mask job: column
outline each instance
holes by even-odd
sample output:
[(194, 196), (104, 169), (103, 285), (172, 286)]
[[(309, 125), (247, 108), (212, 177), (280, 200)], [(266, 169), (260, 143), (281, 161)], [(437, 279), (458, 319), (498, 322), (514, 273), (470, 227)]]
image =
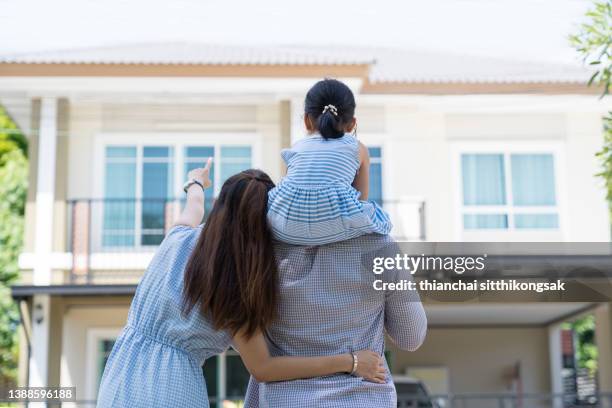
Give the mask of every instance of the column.
[(291, 99), (291, 127), (290, 134), (291, 144), (293, 144), (297, 141), (305, 136), (306, 132), (304, 121), (304, 101), (303, 97), (295, 97)]
[(50, 260), (52, 252), (55, 180), (57, 133), (57, 98), (43, 98), (41, 101), (40, 116), (36, 192), (36, 204), (35, 251), (36, 259), (33, 276), (34, 285), (49, 285), (51, 281), (51, 273)]
[[(562, 355), (561, 324), (550, 325), (548, 329), (549, 347), (550, 373), (551, 388), (550, 390), (551, 394), (559, 395), (563, 393), (562, 362)], [(553, 399), (552, 404), (552, 408), (563, 408), (563, 399), (558, 397)]]
[[(53, 235), (54, 201), (57, 131), (57, 98), (42, 98), (41, 103), (39, 129), (39, 138), (36, 191), (36, 215), (35, 240), (34, 247), (36, 258), (33, 274), (33, 284), (38, 285), (49, 285), (51, 281), (51, 262)], [(48, 378), (49, 343), (50, 327), (50, 295), (34, 295), (32, 305), (32, 344), (29, 365), (29, 386), (47, 386)]]

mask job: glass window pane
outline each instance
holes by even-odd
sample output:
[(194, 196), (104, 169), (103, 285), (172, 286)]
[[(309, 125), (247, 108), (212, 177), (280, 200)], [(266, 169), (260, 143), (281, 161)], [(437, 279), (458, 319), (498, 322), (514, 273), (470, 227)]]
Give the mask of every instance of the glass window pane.
[(99, 387), (100, 382), (102, 378), (103, 373), (109, 357), (115, 342), (115, 339), (106, 339), (98, 341), (98, 351), (97, 358), (98, 356), (97, 367), (97, 387)]
[(522, 206), (556, 205), (555, 188), (554, 167), (553, 156), (550, 154), (511, 154), (512, 188), (514, 205)]
[(239, 158), (246, 159), (250, 162), (251, 156), (251, 146), (222, 146), (221, 149), (221, 156), (223, 159), (234, 158)]
[(463, 219), (464, 229), (508, 229), (508, 218), (506, 214), (464, 214)]
[(203, 367), (203, 370), (208, 396), (211, 402), (210, 405), (212, 407), (222, 407), (221, 403), (214, 403), (217, 396), (218, 384), (217, 374), (218, 360), (219, 356), (215, 356), (206, 360), (206, 361)]
[(136, 151), (137, 151), (135, 146), (106, 146), (106, 158), (136, 158)]
[[(188, 172), (196, 168), (199, 168), (205, 165), (205, 160), (210, 157), (214, 157), (214, 146), (189, 146), (185, 148), (185, 161), (183, 179), (187, 181), (187, 176)], [(212, 208), (214, 198), (212, 193), (205, 194), (205, 216), (209, 213)], [(207, 191), (214, 192), (215, 190), (215, 171), (216, 163), (213, 164), (210, 170), (209, 177), (212, 183), (211, 188)]]
[[(135, 210), (136, 168), (135, 156), (132, 160), (116, 162), (111, 160), (107, 162), (105, 170), (105, 184), (103, 220), (102, 243), (103, 247), (134, 246)], [(118, 152), (113, 148), (107, 148), (107, 153), (111, 152), (116, 153)]]
[(209, 157), (214, 157), (214, 146), (190, 146), (185, 148), (185, 154), (186, 158), (197, 158), (206, 159)]
[(245, 367), (239, 355), (228, 354), (226, 357), (227, 371), (226, 391), (228, 399), (234, 401), (238, 400), (238, 401), (242, 400), (246, 392), (250, 376), (249, 372)]
[(504, 205), (506, 201), (504, 171), (504, 159), (502, 154), (462, 154), (463, 201), (464, 205)]
[(554, 229), (558, 228), (558, 214), (517, 214), (514, 216), (515, 224), (515, 228), (534, 229)]
[(369, 155), (371, 159), (375, 159), (383, 157), (382, 156), (382, 151), (381, 147), (368, 147)]
[(144, 147), (143, 150), (143, 157), (146, 158), (166, 158), (170, 156), (171, 148), (167, 147)]
[[(141, 230), (141, 245), (156, 245), (160, 244), (164, 236), (166, 220), (166, 208), (173, 191), (173, 165), (172, 161), (173, 151), (172, 147), (144, 147), (143, 150), (144, 159), (142, 175)], [(146, 159), (155, 158), (155, 160), (147, 162)]]
[(382, 178), (381, 147), (368, 147), (370, 157), (370, 161), (369, 188), (369, 199), (378, 203), (382, 205)]
[(235, 174), (247, 169), (251, 168), (250, 162), (246, 163), (227, 163), (222, 161), (220, 166), (221, 176), (220, 181), (221, 185), (230, 177)]
[(231, 176), (241, 171), (251, 168), (251, 146), (225, 146), (221, 147), (220, 182), (222, 183)]

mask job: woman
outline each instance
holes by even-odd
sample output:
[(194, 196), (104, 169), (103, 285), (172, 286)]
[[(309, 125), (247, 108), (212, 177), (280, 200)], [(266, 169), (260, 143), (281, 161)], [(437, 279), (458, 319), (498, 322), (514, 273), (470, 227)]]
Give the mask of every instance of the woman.
[(204, 214), (204, 190), (210, 186), (209, 171), (211, 159), (204, 168), (191, 171), (185, 187), (187, 201), (175, 227), (171, 229), (158, 249), (137, 290), (129, 312), (127, 325), (117, 340), (105, 368), (98, 397), (98, 407), (208, 407), (206, 387), (201, 369), (206, 359), (225, 350), (232, 345), (239, 351), (247, 369), (260, 381), (278, 381), (348, 372), (374, 382), (384, 381), (385, 375), (379, 354), (364, 350), (359, 352), (322, 357), (270, 357), (263, 333), (276, 314), (277, 272), (269, 228), (266, 221), (267, 193), (274, 185), (266, 174), (257, 170), (248, 170), (230, 177), (224, 184), (204, 227), (197, 227)]

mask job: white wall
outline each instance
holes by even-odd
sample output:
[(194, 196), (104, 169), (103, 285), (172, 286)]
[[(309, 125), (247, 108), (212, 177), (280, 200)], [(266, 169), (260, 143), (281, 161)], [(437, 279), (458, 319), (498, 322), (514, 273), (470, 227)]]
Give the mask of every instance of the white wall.
[[(358, 138), (367, 144), (383, 146), (384, 173), (383, 190), (386, 200), (417, 198), (426, 201), (427, 240), (444, 241), (475, 239), (508, 240), (532, 240), (605, 241), (610, 239), (608, 212), (602, 182), (594, 176), (600, 168), (595, 156), (602, 143), (601, 116), (605, 109), (591, 96), (555, 96), (497, 95), (440, 97), (426, 96), (404, 97), (357, 95)], [(488, 142), (502, 148), (513, 143), (557, 143), (564, 158), (558, 176), (564, 186), (560, 198), (563, 226), (561, 233), (481, 236), (470, 236), (461, 230), (458, 194), (460, 175), (452, 160), (454, 147), (465, 142)], [(219, 132), (220, 137), (227, 131), (255, 131), (263, 136), (261, 166), (276, 180), (280, 180), (282, 165), (279, 154), (281, 147), (280, 107), (278, 103), (267, 102), (256, 105), (188, 105), (170, 101), (154, 104), (124, 101), (117, 103), (89, 99), (70, 102), (68, 198), (85, 198), (93, 196), (92, 183), (102, 183), (93, 175), (94, 139), (100, 132), (190, 132)]]
[[(101, 134), (111, 134), (115, 133), (145, 135), (182, 133), (195, 134), (199, 132), (218, 134), (220, 139), (228, 132), (256, 133), (262, 136), (264, 146), (261, 159), (262, 167), (275, 180), (280, 179), (280, 140), (279, 105), (274, 103), (266, 103), (258, 105), (201, 105), (173, 103), (155, 104), (132, 103), (124, 102), (120, 104), (93, 100), (72, 101), (69, 132), (70, 140), (68, 158), (68, 197), (74, 199), (94, 197), (94, 184), (104, 182), (96, 178), (93, 163), (97, 153), (95, 139)], [(173, 142), (170, 136), (167, 143)]]
[[(446, 367), (448, 371), (448, 389), (450, 393), (504, 393), (509, 392), (510, 381), (508, 376), (515, 364), (520, 363), (523, 388), (523, 393), (550, 393), (550, 380), (548, 346), (548, 332), (546, 328), (494, 328), (478, 328), (460, 327), (456, 328), (429, 328), (425, 342), (416, 352), (400, 352), (391, 345), (393, 374), (404, 374), (408, 367)], [(470, 407), (490, 407), (496, 402), (486, 401), (483, 405), (469, 404)]]
[(94, 303), (90, 304), (74, 305), (67, 306), (64, 316), (62, 335), (62, 350), (60, 370), (60, 386), (76, 386), (77, 400), (93, 399), (97, 396), (87, 394), (87, 374), (88, 364), (93, 363), (93, 354), (91, 350), (87, 350), (88, 331), (98, 329), (111, 329), (115, 330), (123, 328), (127, 319), (128, 305), (118, 305)]
[[(427, 240), (434, 241), (473, 240), (521, 241), (606, 241), (610, 239), (610, 224), (602, 181), (595, 176), (599, 169), (595, 154), (600, 148), (603, 141), (601, 119), (604, 109), (596, 102), (588, 103), (580, 96), (489, 96), (474, 96), (397, 98), (386, 103), (386, 125), (382, 131), (368, 133), (360, 137), (366, 144), (382, 144), (384, 149), (383, 158), (384, 173), (383, 188), (386, 198), (421, 197), (426, 201), (427, 225)], [(548, 146), (559, 151), (557, 178), (560, 184), (558, 199), (562, 228), (555, 232), (529, 232), (470, 234), (461, 229), (462, 222), (458, 207), (460, 203), (460, 167), (452, 161), (457, 154), (455, 150), (466, 143), (490, 145), (502, 151), (509, 146)]]

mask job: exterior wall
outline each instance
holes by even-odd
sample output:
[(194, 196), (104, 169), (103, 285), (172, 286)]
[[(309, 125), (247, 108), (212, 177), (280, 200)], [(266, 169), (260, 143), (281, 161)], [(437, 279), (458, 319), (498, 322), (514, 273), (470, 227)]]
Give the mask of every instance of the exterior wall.
[(603, 180), (592, 175), (601, 172), (601, 166), (594, 153), (600, 150), (603, 143), (603, 135), (601, 115), (594, 113), (567, 113), (566, 118), (567, 142), (567, 174), (568, 194), (570, 198), (568, 202), (570, 239), (574, 241), (610, 241), (610, 225), (608, 205), (604, 198), (603, 187)]
[[(488, 110), (489, 96), (473, 97), (465, 96), (466, 108), (458, 98), (449, 106), (442, 97), (439, 104), (432, 104), (429, 98), (411, 99), (412, 103), (386, 103), (386, 125), (383, 129), (359, 135), (364, 142), (383, 145), (383, 191), (387, 199), (399, 199), (405, 197), (423, 198), (426, 203), (427, 241), (483, 240), (504, 241), (511, 240), (534, 241), (606, 241), (610, 240), (609, 217), (602, 182), (594, 175), (600, 170), (595, 154), (602, 145), (602, 113), (597, 109), (583, 110), (572, 107), (572, 97), (558, 96), (559, 108), (545, 108), (520, 105), (530, 101), (528, 96), (521, 102), (509, 102), (502, 108)], [(560, 221), (563, 226), (561, 232), (514, 232), (510, 234), (497, 232), (482, 234), (461, 231), (462, 220), (459, 212), (461, 175), (454, 151), (467, 143), (484, 143), (504, 151), (505, 146), (538, 144), (558, 149), (559, 155), (557, 177), (560, 184), (558, 198)]]
[(264, 169), (275, 181), (280, 178), (279, 154), (281, 146), (280, 105), (275, 103), (256, 105), (186, 105), (166, 103), (162, 104), (124, 104), (93, 102), (73, 103), (71, 121), (71, 139), (68, 151), (68, 162), (69, 169), (67, 178), (68, 190), (68, 197), (74, 199), (94, 197), (94, 184), (103, 182), (95, 179), (93, 165), (95, 154), (95, 138), (100, 133), (131, 133), (144, 135), (159, 133), (218, 133), (220, 137), (227, 132), (255, 132), (262, 135), (264, 146), (261, 159)]
[[(456, 195), (460, 176), (452, 161), (453, 147), (456, 143), (485, 141), (498, 144), (500, 148), (510, 142), (557, 142), (565, 158), (559, 174), (564, 184), (562, 217), (567, 221), (563, 239), (571, 241), (605, 241), (610, 239), (609, 217), (602, 186), (597, 178), (598, 164), (594, 156), (601, 144), (601, 113), (592, 109), (574, 111), (561, 94), (558, 98), (560, 107), (538, 112), (509, 103), (510, 109), (500, 108), (488, 110), (488, 95), (476, 99), (466, 96), (473, 109), (462, 108), (461, 96), (451, 106), (431, 104), (430, 97), (423, 96), (407, 101), (364, 97), (358, 109), (358, 138), (367, 144), (383, 147), (383, 192), (385, 199), (419, 198), (426, 201), (427, 240), (432, 241), (450, 241), (465, 238), (457, 234), (458, 216)], [(61, 103), (60, 107), (54, 235), (54, 251), (66, 251), (66, 216), (65, 199), (94, 198), (94, 185), (102, 182), (94, 172), (95, 140), (100, 133), (168, 134), (195, 133), (256, 132), (262, 136), (261, 166), (278, 182), (283, 168), (279, 153), (290, 141), (290, 106), (285, 102), (227, 105), (172, 103), (112, 102), (103, 100), (87, 99)], [(550, 392), (548, 338), (546, 328), (458, 328), (431, 328), (423, 348), (414, 353), (394, 351), (392, 365), (395, 373), (402, 373), (409, 366), (447, 366), (450, 374), (450, 392), (508, 392), (504, 372), (517, 362), (521, 362), (524, 389), (526, 393)], [(109, 298), (100, 304), (100, 299), (63, 299), (52, 305), (53, 330), (50, 341), (49, 382), (77, 386), (77, 390), (85, 390), (87, 330), (92, 328), (123, 327), (130, 300)], [(33, 252), (34, 248), (37, 147), (37, 113), (40, 105), (35, 101), (33, 105), (33, 131), (30, 137), (30, 187), (26, 209), (26, 235), (24, 252)], [(507, 236), (499, 235), (493, 238), (504, 240)], [(77, 398), (93, 398), (81, 393)], [(611, 321), (608, 312), (603, 323)], [(600, 341), (611, 343), (601, 335)]]
[[(385, 200), (416, 199), (425, 200), (427, 240), (446, 241), (471, 239), (461, 229), (458, 196), (460, 176), (453, 160), (453, 147), (465, 142), (486, 141), (501, 147), (512, 142), (556, 142), (561, 146), (564, 162), (557, 175), (563, 184), (561, 216), (564, 222), (563, 234), (541, 235), (527, 234), (513, 239), (532, 240), (603, 241), (610, 240), (609, 220), (602, 184), (594, 175), (599, 169), (594, 155), (601, 145), (601, 113), (593, 109), (577, 109), (572, 114), (571, 96), (557, 96), (560, 107), (541, 111), (514, 102), (490, 112), (486, 110), (489, 96), (464, 97), (470, 108), (462, 108), (462, 97), (454, 97), (452, 106), (431, 102), (432, 98), (444, 102), (444, 97), (413, 97), (409, 102), (378, 97), (374, 99), (369, 96), (359, 96), (357, 135), (364, 143), (383, 147), (383, 192)], [(65, 199), (93, 198), (95, 183), (102, 183), (94, 173), (95, 139), (101, 133), (133, 133), (144, 135), (158, 133), (196, 133), (255, 132), (262, 135), (261, 163), (263, 168), (278, 182), (284, 169), (279, 153), (281, 148), (288, 145), (289, 110), (288, 102), (263, 102), (259, 104), (202, 104), (166, 101), (154, 103), (84, 99), (60, 102), (56, 197), (55, 237), (54, 250), (61, 253), (66, 250), (66, 214)], [(33, 105), (33, 131), (30, 137), (30, 188), (26, 211), (26, 235), (24, 252), (33, 252), (35, 178), (37, 153), (37, 113), (39, 104), (35, 101)], [(496, 233), (490, 240), (509, 240), (509, 235)]]
[(103, 300), (99, 298), (91, 299), (84, 298), (82, 299), (71, 299), (64, 302), (63, 327), (61, 337), (62, 350), (61, 357), (61, 386), (75, 386), (77, 391), (77, 400), (90, 400), (95, 399), (95, 395), (87, 395), (87, 388), (88, 364), (92, 363), (93, 356), (87, 352), (87, 345), (88, 331), (95, 329), (121, 329), (126, 324), (130, 298), (108, 298)]
[(390, 345), (392, 352), (392, 359), (391, 363), (394, 374), (403, 374), (408, 367), (427, 366), (447, 367), (449, 378), (449, 392), (454, 394), (463, 393), (502, 393), (511, 392), (506, 376), (516, 363), (520, 361), (523, 389), (524, 393), (550, 393), (550, 381), (548, 345), (548, 333), (546, 328), (471, 328), (467, 327), (447, 328), (433, 328), (429, 329), (425, 343), (415, 352), (403, 352)]

